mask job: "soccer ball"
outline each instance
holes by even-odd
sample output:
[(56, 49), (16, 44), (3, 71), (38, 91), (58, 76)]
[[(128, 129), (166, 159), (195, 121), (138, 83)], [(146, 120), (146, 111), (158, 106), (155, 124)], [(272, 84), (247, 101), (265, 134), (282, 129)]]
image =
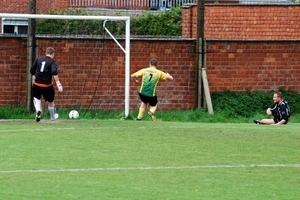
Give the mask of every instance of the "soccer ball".
[(57, 113), (55, 113), (54, 118), (55, 120), (59, 118), (59, 114)]
[(71, 119), (75, 119), (79, 118), (79, 113), (75, 110), (71, 110), (69, 114), (69, 118)]

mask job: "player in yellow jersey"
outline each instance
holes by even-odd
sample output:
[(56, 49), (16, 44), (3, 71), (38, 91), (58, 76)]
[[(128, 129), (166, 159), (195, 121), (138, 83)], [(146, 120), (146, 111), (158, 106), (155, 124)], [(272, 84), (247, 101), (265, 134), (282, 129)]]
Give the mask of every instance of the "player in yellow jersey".
[(141, 103), (137, 120), (141, 120), (146, 110), (148, 105), (149, 105), (149, 109), (148, 113), (152, 120), (152, 121), (156, 121), (156, 118), (154, 114), (156, 110), (157, 106), (157, 101), (156, 90), (159, 80), (173, 80), (173, 77), (168, 73), (166, 73), (156, 68), (158, 63), (157, 59), (153, 58), (150, 60), (150, 64), (148, 68), (144, 68), (130, 75), (137, 83), (138, 81), (137, 77), (142, 77), (142, 83), (139, 91), (139, 95), (142, 102)]

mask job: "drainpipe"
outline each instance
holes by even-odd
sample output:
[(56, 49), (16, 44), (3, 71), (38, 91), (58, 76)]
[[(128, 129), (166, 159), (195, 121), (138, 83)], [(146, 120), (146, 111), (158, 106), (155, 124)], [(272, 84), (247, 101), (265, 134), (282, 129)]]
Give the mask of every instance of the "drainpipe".
[[(26, 104), (27, 110), (31, 111), (35, 110), (33, 108), (32, 94), (31, 96), (32, 90), (32, 76), (30, 72), (30, 69), (36, 56), (36, 52), (35, 50), (36, 46), (35, 31), (35, 19), (28, 19), (28, 23), (27, 42), (27, 78), (26, 76), (27, 84), (27, 95)], [(28, 13), (31, 14), (36, 14), (36, 0), (28, 0)]]
[(205, 50), (204, 31), (204, 13), (205, 7), (204, 0), (198, 0), (197, 7), (197, 29), (196, 48), (196, 66), (197, 94), (197, 99), (196, 97), (197, 103), (196, 101), (197, 108), (203, 107), (203, 93), (202, 74), (202, 68), (205, 68), (204, 63), (205, 65)]

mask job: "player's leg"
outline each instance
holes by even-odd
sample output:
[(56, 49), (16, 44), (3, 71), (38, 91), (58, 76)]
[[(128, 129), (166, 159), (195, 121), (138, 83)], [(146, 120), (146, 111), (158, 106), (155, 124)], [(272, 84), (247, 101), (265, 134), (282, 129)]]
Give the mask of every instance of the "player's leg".
[(52, 102), (48, 102), (48, 110), (50, 114), (50, 118), (52, 121), (55, 120), (55, 105), (53, 100)]
[(137, 119), (138, 120), (142, 120), (143, 117), (146, 110), (147, 104), (148, 104), (147, 97), (139, 93), (139, 95), (141, 102), (139, 109), (139, 113)]
[(273, 120), (275, 119), (262, 119), (261, 121), (260, 119), (260, 124), (274, 124), (277, 123)]
[(269, 115), (273, 115), (274, 118), (272, 119), (266, 119), (258, 120), (254, 120), (254, 123), (259, 124), (276, 124), (278, 122), (278, 118), (280, 118), (279, 115), (279, 113), (277, 109), (272, 109), (268, 108), (266, 111), (267, 114)]
[(42, 110), (41, 105), (41, 92), (39, 87), (35, 85), (34, 84), (32, 89), (33, 93), (33, 103), (35, 108), (36, 114), (36, 121), (39, 122), (41, 118), (41, 114)]
[(151, 97), (149, 101), (150, 108), (148, 112), (148, 115), (151, 117), (152, 121), (156, 121), (156, 118), (154, 114), (156, 110), (157, 106), (157, 96), (153, 96), (155, 97)]
[(141, 120), (143, 117), (147, 106), (148, 105), (143, 102), (141, 102), (141, 104), (139, 108), (139, 113), (137, 119), (137, 120)]
[(41, 99), (37, 99), (35, 96), (33, 99), (34, 105), (36, 112), (36, 121), (39, 122), (41, 118)]
[(271, 113), (272, 116), (273, 114), (273, 119), (263, 119), (260, 121), (262, 125), (263, 124), (275, 124), (279, 122), (281, 120), (278, 120), (280, 117), (279, 111), (276, 109), (270, 109), (270, 111), (267, 111), (267, 114)]
[(45, 88), (43, 95), (43, 96), (47, 102), (48, 104), (48, 110), (50, 114), (50, 119), (53, 121), (57, 118), (58, 114), (57, 116), (55, 106), (54, 100), (55, 94), (54, 88), (52, 85), (51, 87)]
[(279, 121), (275, 119), (263, 119), (261, 120), (254, 120), (254, 123), (259, 124), (275, 124)]

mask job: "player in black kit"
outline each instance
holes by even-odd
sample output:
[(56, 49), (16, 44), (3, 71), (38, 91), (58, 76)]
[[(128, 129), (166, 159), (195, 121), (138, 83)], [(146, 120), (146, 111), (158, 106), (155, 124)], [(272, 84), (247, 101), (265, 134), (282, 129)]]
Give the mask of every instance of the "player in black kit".
[(52, 81), (52, 76), (56, 83), (59, 92), (63, 92), (63, 88), (59, 80), (58, 73), (58, 66), (57, 62), (53, 59), (55, 52), (54, 48), (48, 47), (46, 50), (46, 56), (40, 57), (35, 60), (29, 72), (33, 75), (34, 82), (33, 83), (33, 102), (35, 107), (36, 113), (36, 121), (39, 122), (41, 118), (42, 111), (41, 106), (41, 95), (48, 104), (48, 108), (50, 115), (50, 119), (53, 121), (57, 119), (58, 115), (55, 111), (55, 102), (54, 104), (55, 93)]
[(273, 96), (273, 100), (274, 102), (273, 106), (267, 109), (266, 112), (268, 115), (273, 116), (273, 119), (266, 119), (258, 120), (254, 120), (254, 123), (259, 124), (267, 124), (276, 125), (287, 124), (289, 120), (290, 116), (290, 108), (287, 101), (284, 100), (281, 92), (275, 92)]

